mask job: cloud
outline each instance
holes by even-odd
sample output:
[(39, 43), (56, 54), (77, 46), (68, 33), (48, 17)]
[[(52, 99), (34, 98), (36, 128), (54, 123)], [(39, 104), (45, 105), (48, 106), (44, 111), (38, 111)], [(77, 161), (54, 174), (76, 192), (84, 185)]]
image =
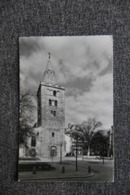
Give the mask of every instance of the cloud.
[(79, 78), (81, 77), (77, 78), (73, 79), (75, 80), (69, 81), (67, 83), (66, 82), (64, 86), (65, 86), (67, 93), (66, 91), (66, 96), (69, 92), (69, 94), (72, 93), (72, 95), (74, 91), (78, 90), (78, 93), (81, 93), (85, 91), (89, 91), (92, 86), (93, 82), (93, 79), (89, 77), (90, 78), (84, 77), (86, 78)]
[(69, 122), (80, 122), (86, 119), (90, 116), (94, 116), (103, 122), (105, 127), (112, 125), (113, 111), (113, 82), (112, 74), (113, 52), (113, 45), (112, 36), (77, 36), (69, 37), (62, 36), (64, 37), (25, 37), (21, 38), (19, 43), (20, 47), (20, 86), (28, 88), (35, 92), (37, 91), (40, 81), (43, 81), (43, 74), (46, 68), (48, 59), (48, 52), (51, 52), (51, 59), (53, 67), (56, 73), (56, 77), (59, 84), (65, 86), (66, 90), (66, 124)]
[(67, 117), (66, 122), (80, 123), (84, 120), (85, 120), (89, 117), (95, 117), (103, 123), (104, 127), (108, 128), (109, 126), (110, 128), (113, 123), (113, 118), (112, 120), (113, 112), (113, 99), (112, 95), (113, 93), (112, 74), (108, 74), (104, 76), (102, 76), (97, 78), (94, 83), (93, 86), (89, 92), (85, 92), (81, 95), (77, 96), (78, 97), (72, 96), (66, 97), (66, 109)]

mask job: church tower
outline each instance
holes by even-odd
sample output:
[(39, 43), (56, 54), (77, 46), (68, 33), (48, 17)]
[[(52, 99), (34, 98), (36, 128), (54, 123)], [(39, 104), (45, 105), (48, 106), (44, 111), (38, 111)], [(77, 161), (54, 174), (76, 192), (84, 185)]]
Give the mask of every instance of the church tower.
[(39, 148), (40, 148), (39, 156), (42, 158), (46, 158), (57, 157), (61, 155), (61, 151), (63, 155), (64, 153), (64, 143), (65, 139), (64, 135), (65, 121), (65, 100), (64, 98), (65, 88), (59, 85), (58, 84), (56, 78), (56, 74), (51, 62), (51, 58), (49, 53), (49, 58), (48, 60), (46, 69), (43, 76), (43, 82), (40, 83), (37, 94), (37, 108), (38, 122), (38, 126), (41, 127), (41, 130), (38, 136), (39, 136), (40, 144)]

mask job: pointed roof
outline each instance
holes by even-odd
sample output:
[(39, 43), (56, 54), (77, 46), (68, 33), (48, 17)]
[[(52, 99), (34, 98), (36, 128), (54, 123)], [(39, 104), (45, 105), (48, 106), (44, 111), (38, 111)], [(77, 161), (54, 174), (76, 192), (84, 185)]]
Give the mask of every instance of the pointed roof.
[(48, 53), (49, 56), (46, 69), (50, 70), (54, 70), (52, 65), (51, 61), (50, 57), (51, 59), (51, 55), (52, 54)]
[(49, 53), (48, 52), (49, 56), (46, 69), (44, 72), (43, 81), (48, 84), (50, 83), (51, 84), (56, 84), (56, 78), (55, 71), (51, 62), (51, 54)]

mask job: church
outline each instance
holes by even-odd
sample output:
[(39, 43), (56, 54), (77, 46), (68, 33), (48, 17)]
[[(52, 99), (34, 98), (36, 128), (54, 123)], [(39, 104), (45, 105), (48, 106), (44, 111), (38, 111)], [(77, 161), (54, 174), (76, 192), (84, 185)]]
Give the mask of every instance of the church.
[(44, 158), (49, 158), (58, 157), (62, 154), (63, 155), (65, 154), (66, 146), (64, 130), (65, 128), (65, 89), (64, 87), (59, 85), (57, 81), (56, 74), (50, 59), (50, 53), (47, 64), (45, 72), (44, 70), (43, 80), (39, 85), (37, 92), (37, 123), (34, 128), (35, 136), (29, 139), (29, 143), (28, 144), (29, 148), (28, 151), (29, 155), (33, 157)]

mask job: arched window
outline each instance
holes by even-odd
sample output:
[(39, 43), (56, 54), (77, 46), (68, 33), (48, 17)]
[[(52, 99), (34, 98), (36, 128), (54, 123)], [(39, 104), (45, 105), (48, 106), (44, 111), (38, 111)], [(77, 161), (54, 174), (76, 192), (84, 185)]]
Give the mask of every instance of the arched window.
[(56, 111), (55, 110), (53, 114), (54, 114), (55, 117), (56, 115)]
[(53, 105), (52, 104), (52, 100), (50, 98), (49, 100), (49, 106)]
[(57, 108), (58, 104), (57, 100), (55, 100), (55, 101), (55, 105)]
[(54, 89), (53, 93), (53, 96), (56, 96), (56, 91)]
[(53, 133), (55, 132), (52, 132), (52, 136), (53, 138), (55, 134)]
[(56, 111), (50, 110), (51, 115), (56, 116)]
[(34, 147), (36, 146), (36, 138), (34, 137), (32, 137), (31, 142), (31, 146)]
[(52, 101), (52, 106), (56, 105), (55, 104), (55, 101), (53, 99)]

